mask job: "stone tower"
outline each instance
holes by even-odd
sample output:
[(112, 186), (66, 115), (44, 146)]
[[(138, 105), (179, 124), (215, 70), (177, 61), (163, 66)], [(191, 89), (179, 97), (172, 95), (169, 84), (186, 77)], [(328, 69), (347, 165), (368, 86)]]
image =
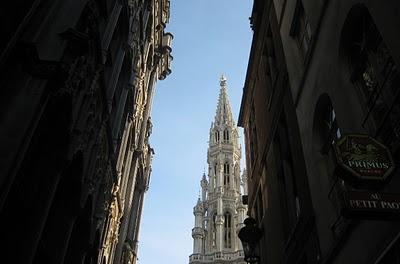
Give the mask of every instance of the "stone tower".
[(243, 222), (247, 208), (241, 201), (241, 186), (243, 183), (240, 171), (241, 148), (239, 142), (238, 129), (234, 121), (227, 93), (226, 78), (221, 75), (220, 82), (220, 91), (215, 118), (211, 125), (207, 160), (208, 166), (208, 178), (204, 172), (201, 181), (202, 194), (194, 208), (195, 225), (192, 230), (193, 244), (193, 253), (189, 258), (189, 264), (216, 263), (244, 264), (242, 245), (236, 234), (241, 227)]

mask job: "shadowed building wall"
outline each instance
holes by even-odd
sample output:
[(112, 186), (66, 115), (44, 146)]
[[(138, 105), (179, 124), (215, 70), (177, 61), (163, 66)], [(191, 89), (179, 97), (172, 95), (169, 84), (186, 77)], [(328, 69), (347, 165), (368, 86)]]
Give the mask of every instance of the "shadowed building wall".
[[(171, 35), (163, 32), (168, 19), (169, 1), (54, 1), (38, 0), (9, 2), (4, 5), (1, 11), (3, 37), (1, 41), (0, 74), (1, 93), (0, 142), (2, 153), (0, 160), (0, 220), (2, 225), (1, 234), (4, 243), (2, 261), (6, 263), (101, 263), (110, 220), (110, 211), (118, 210), (112, 206), (121, 181), (125, 181), (128, 189), (133, 191), (136, 181), (141, 190), (147, 188), (152, 151), (147, 141), (151, 131), (150, 112), (151, 100), (156, 80), (165, 78), (170, 72), (170, 46)], [(136, 209), (131, 206), (133, 198), (127, 197), (125, 204), (119, 204), (119, 217)], [(121, 167), (129, 167), (133, 159), (135, 165), (130, 174), (122, 178)], [(120, 154), (129, 148), (137, 154), (128, 156)], [(141, 201), (135, 205), (141, 209)], [(130, 134), (133, 139), (127, 143)]]
[(399, 173), (397, 169), (384, 183), (355, 185), (340, 177), (335, 170), (336, 164), (333, 146), (346, 134), (368, 134), (387, 146), (397, 164), (400, 158), (399, 142), (400, 114), (399, 86), (400, 40), (396, 31), (399, 26), (400, 4), (396, 1), (387, 1), (383, 4), (376, 1), (339, 1), (285, 0), (261, 1), (255, 0), (250, 23), (254, 33), (238, 124), (245, 128), (246, 156), (249, 192), (249, 212), (263, 229), (264, 236), (260, 242), (262, 263), (398, 263), (400, 228), (398, 222), (389, 220), (381, 214), (374, 219), (363, 217), (357, 219), (343, 216), (343, 191), (372, 191), (382, 193), (400, 193)]

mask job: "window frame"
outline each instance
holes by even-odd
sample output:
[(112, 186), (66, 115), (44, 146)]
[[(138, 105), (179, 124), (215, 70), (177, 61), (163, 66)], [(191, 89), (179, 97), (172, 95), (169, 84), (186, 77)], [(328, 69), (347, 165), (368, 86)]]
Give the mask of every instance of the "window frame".
[(304, 6), (301, 0), (297, 0), (297, 1), (294, 13), (290, 30), (289, 35), (294, 38), (300, 51), (304, 64), (306, 61), (306, 59), (309, 55), (311, 48), (313, 38), (313, 34), (310, 22), (308, 17), (305, 11)]

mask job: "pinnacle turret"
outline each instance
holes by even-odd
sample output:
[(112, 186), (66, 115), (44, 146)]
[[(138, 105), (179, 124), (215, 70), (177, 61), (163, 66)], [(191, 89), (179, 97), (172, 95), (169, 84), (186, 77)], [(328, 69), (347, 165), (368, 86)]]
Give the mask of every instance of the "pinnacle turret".
[(200, 197), (199, 197), (196, 204), (194, 208), (194, 214), (196, 215), (197, 213), (201, 213), (199, 214), (203, 213), (203, 205), (200, 199)]
[(247, 179), (247, 173), (246, 169), (244, 169), (242, 175), (242, 180), (241, 184), (243, 188), (243, 194), (246, 195), (248, 194)]
[(202, 184), (203, 182), (207, 183), (206, 175), (204, 171), (202, 178)]
[(208, 182), (206, 176), (205, 172), (204, 174), (203, 172), (202, 180), (201, 180), (202, 196), (202, 201), (204, 202), (206, 199), (208, 186)]

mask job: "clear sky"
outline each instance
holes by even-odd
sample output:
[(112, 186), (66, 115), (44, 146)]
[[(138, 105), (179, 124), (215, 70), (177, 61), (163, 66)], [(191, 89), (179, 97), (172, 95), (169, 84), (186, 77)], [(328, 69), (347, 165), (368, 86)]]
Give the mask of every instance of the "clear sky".
[(210, 127), (215, 115), (219, 90), (219, 78), (222, 73), (226, 75), (231, 106), (236, 121), (238, 116), (252, 37), (249, 21), (253, 0), (171, 0), (171, 17), (166, 29), (174, 35), (172, 73), (163, 81), (158, 81), (152, 112), (153, 130), (151, 141), (155, 154), (149, 190), (146, 194), (139, 241), (139, 264), (188, 264), (188, 258), (192, 251), (193, 241), (190, 233), (194, 224), (193, 207), (198, 198), (202, 173), (207, 166), (206, 159)]

